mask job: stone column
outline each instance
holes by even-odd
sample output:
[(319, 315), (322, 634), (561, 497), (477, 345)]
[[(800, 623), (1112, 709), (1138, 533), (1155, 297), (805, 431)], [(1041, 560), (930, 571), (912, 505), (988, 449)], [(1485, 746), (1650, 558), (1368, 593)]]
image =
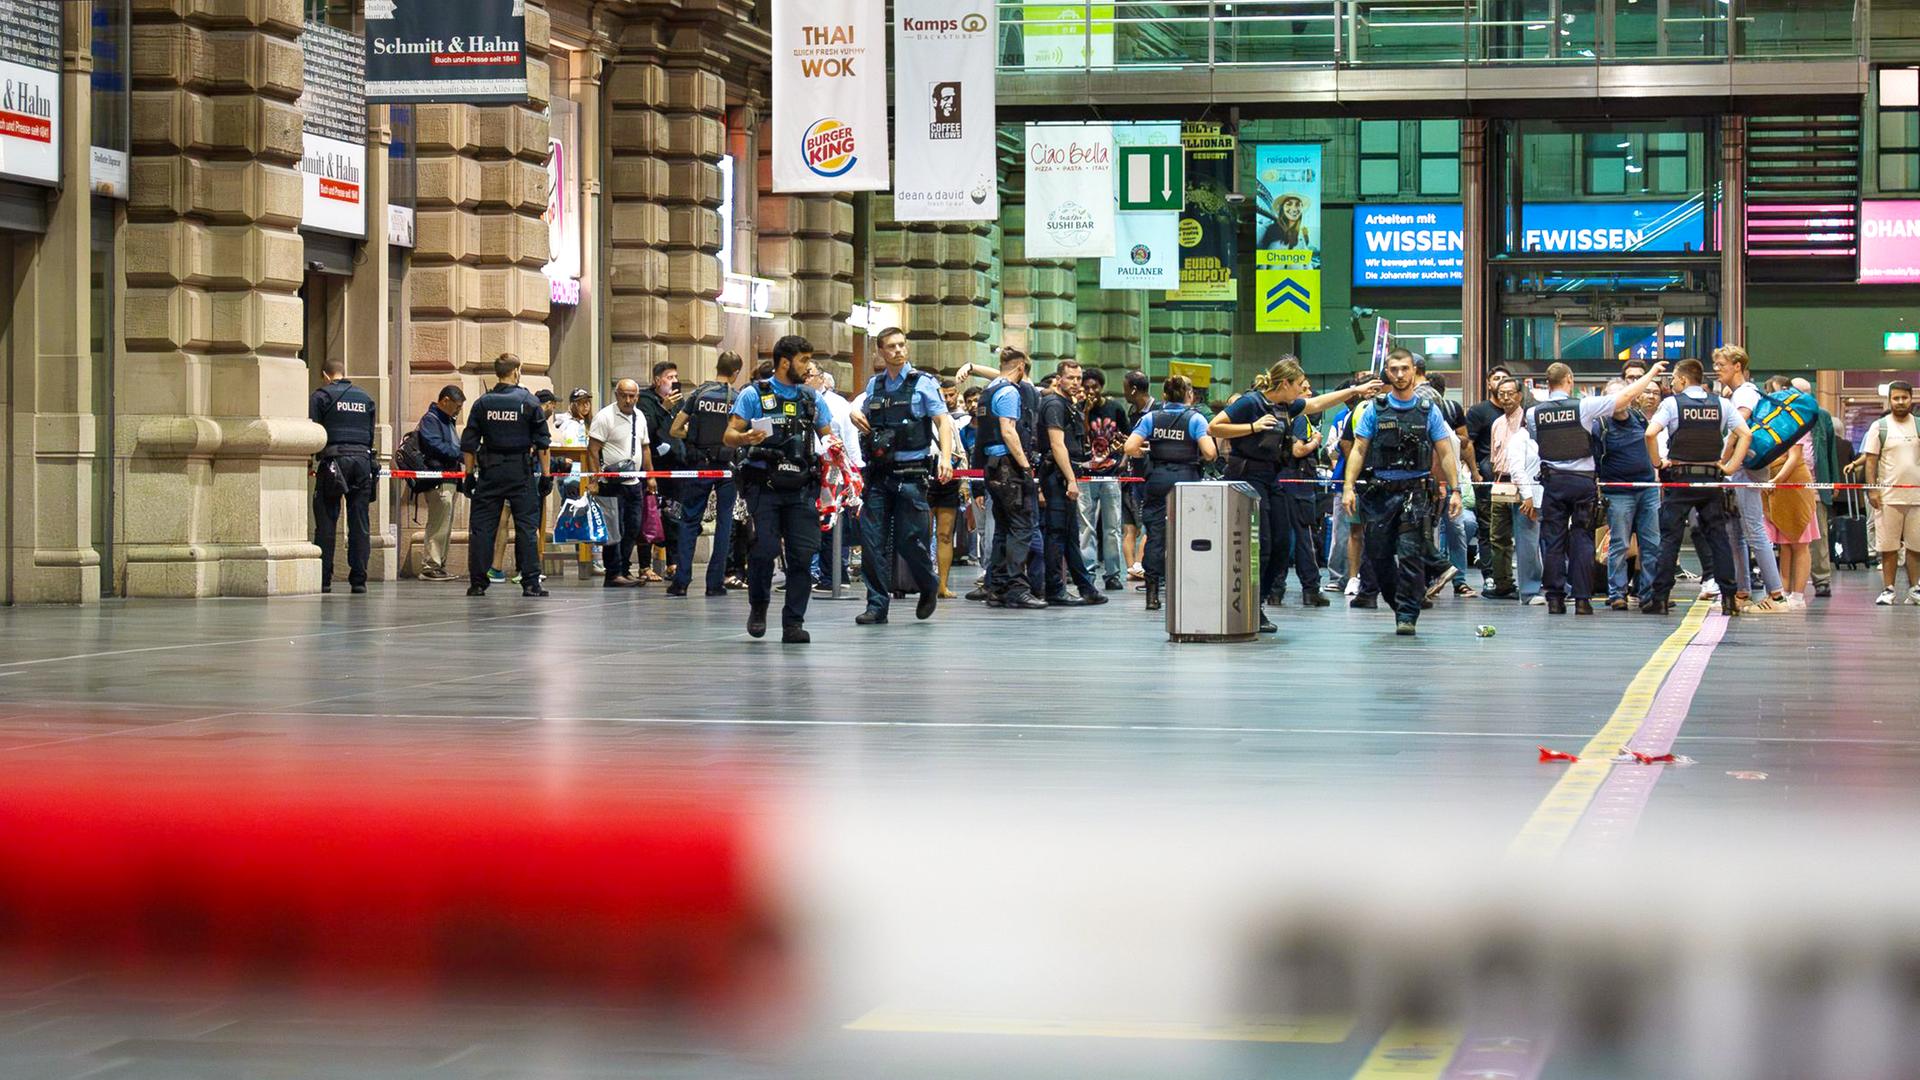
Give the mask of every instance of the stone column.
[(1726, 343), (1746, 345), (1746, 286), (1745, 271), (1747, 148), (1746, 118), (1740, 114), (1721, 117), (1721, 173), (1720, 228), (1721, 258), (1720, 309), (1721, 339)]
[(132, 197), (126, 230), (125, 357), (117, 372), (117, 454), (124, 456), (126, 591), (131, 596), (269, 595), (318, 589), (318, 557), (306, 533), (309, 457), (324, 444), (323, 430), (305, 419), (309, 372), (298, 356), (302, 338), (300, 213), (302, 14), (299, 0), (135, 0)]
[(1491, 201), (1492, 186), (1488, 151), (1491, 126), (1486, 118), (1467, 118), (1461, 120), (1461, 187), (1463, 206), (1463, 249), (1465, 255), (1462, 292), (1461, 387), (1464, 400), (1471, 405), (1485, 398), (1486, 374), (1489, 368), (1491, 291), (1489, 276), (1490, 236), (1497, 211)]
[[(757, 322), (754, 345), (759, 359), (768, 359), (775, 339), (786, 333), (802, 334), (816, 347), (815, 360), (836, 365), (836, 383), (849, 386), (852, 380), (853, 332), (847, 321), (851, 312), (856, 272), (853, 241), (855, 218), (852, 196), (831, 194), (787, 195), (772, 193), (771, 149), (763, 139), (757, 170), (758, 192), (756, 210), (761, 235), (756, 248), (760, 273), (779, 282), (775, 304), (784, 317)], [(888, 301), (888, 295), (878, 293), (873, 300)]]
[[(398, 405), (403, 424), (411, 425), (419, 413), (408, 415), (407, 402), (394, 400), (405, 388), (394, 384), (388, 307), (393, 281), (387, 240), (388, 164), (392, 134), (386, 106), (375, 106), (369, 109), (366, 174), (363, 185), (364, 204), (369, 209), (363, 258), (347, 285), (345, 296), (345, 358), (348, 378), (372, 396), (377, 403), (375, 449), (387, 461), (397, 440), (393, 420)], [(369, 512), (371, 540), (369, 580), (394, 581), (402, 553), (393, 528), (391, 491), (406, 492), (404, 481), (381, 481)], [(345, 579), (344, 557), (337, 559), (336, 574)], [(336, 553), (345, 552), (344, 523)]]
[(1075, 259), (1029, 259), (1024, 244), (1026, 218), (1022, 173), (1015, 168), (1003, 183), (1001, 220), (1004, 267), (1001, 277), (1004, 294), (1002, 309), (1004, 343), (1025, 350), (1033, 362), (1035, 379), (1050, 372), (1059, 360), (1077, 356), (1075, 303), (1078, 283)]
[(64, 5), (65, 45), (62, 60), (62, 109), (55, 122), (61, 125), (63, 188), (48, 194), (50, 218), (44, 238), (16, 242), (13, 382), (2, 395), (14, 405), (15, 425), (8, 465), (14, 478), (12, 502), (4, 516), (12, 531), (11, 601), (19, 602), (96, 603), (100, 594), (99, 553), (92, 548), (95, 441), (89, 320), (91, 221), (89, 182), (91, 131), (90, 79), (92, 68), (90, 5)]
[(1099, 260), (1079, 260), (1076, 302), (1076, 326), (1078, 358), (1084, 368), (1100, 368), (1107, 377), (1109, 388), (1117, 389), (1125, 371), (1141, 366), (1142, 324), (1139, 312), (1140, 292), (1135, 290), (1104, 290), (1099, 287)]
[(723, 27), (702, 16), (667, 23), (665, 98), (659, 103), (665, 122), (664, 158), (668, 183), (664, 198), (668, 211), (667, 352), (688, 387), (713, 376), (726, 324), (719, 300), (724, 275), (718, 256), (724, 240), (719, 209), (724, 193), (719, 162), (727, 154), (727, 84), (718, 70), (724, 58)]
[(993, 323), (991, 311), (992, 223), (899, 223), (893, 219), (893, 198), (889, 195), (873, 196), (873, 234), (871, 240), (875, 300), (903, 305), (901, 322), (912, 343), (913, 364), (927, 370), (951, 372), (964, 363), (988, 364)]

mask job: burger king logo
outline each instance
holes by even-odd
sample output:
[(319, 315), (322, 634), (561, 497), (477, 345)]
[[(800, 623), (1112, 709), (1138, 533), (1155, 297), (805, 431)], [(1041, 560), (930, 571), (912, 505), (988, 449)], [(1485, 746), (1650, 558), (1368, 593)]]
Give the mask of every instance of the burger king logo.
[(856, 163), (856, 144), (854, 128), (837, 118), (828, 117), (817, 120), (806, 129), (802, 137), (802, 159), (808, 169), (822, 178), (834, 178), (846, 174)]

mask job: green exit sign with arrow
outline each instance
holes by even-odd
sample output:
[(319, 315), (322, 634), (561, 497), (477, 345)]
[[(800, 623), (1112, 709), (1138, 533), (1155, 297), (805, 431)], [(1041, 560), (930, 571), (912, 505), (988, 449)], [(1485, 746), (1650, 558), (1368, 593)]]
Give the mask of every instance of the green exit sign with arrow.
[(1184, 205), (1184, 167), (1183, 149), (1178, 146), (1123, 146), (1118, 148), (1119, 160), (1119, 209), (1123, 211), (1179, 211)]

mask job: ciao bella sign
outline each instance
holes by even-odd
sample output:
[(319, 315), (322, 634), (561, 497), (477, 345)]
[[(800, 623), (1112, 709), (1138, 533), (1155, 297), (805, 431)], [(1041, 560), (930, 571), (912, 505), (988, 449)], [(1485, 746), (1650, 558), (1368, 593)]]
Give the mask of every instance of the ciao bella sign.
[(1113, 181), (1114, 150), (1110, 126), (1088, 125), (1081, 128), (1030, 127), (1025, 166), (1028, 196), (1026, 243), (1029, 256), (1052, 257), (1112, 257), (1115, 248)]

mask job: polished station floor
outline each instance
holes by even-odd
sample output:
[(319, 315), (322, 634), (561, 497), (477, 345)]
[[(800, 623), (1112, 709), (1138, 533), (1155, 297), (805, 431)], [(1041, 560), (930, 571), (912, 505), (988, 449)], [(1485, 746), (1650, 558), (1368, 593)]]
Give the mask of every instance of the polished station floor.
[[(421, 1077), (1639, 1077), (1661, 1039), (1694, 1076), (1857, 1075), (1766, 1049), (1780, 1001), (1875, 999), (1874, 981), (1808, 975), (1790, 992), (1723, 993), (1722, 1021), (1754, 1031), (1744, 1052), (1715, 1049), (1686, 1022), (1651, 1015), (1675, 985), (1760, 986), (1773, 968), (1725, 974), (1741, 941), (1777, 944), (1781, 968), (1832, 953), (1798, 947), (1830, 926), (1868, 953), (1880, 932), (1914, 950), (1908, 881), (1869, 879), (1911, 859), (1920, 793), (1920, 606), (1873, 607), (1878, 573), (1850, 572), (1806, 612), (1725, 621), (1699, 603), (1663, 619), (1603, 611), (1589, 619), (1447, 595), (1401, 640), (1387, 611), (1274, 609), (1280, 633), (1247, 644), (1173, 644), (1131, 589), (1103, 608), (1010, 613), (950, 600), (926, 623), (897, 603), (890, 626), (855, 627), (860, 601), (814, 598), (805, 648), (746, 636), (744, 596), (679, 599), (563, 581), (541, 602), (508, 585), (471, 600), (456, 585), (376, 584), (369, 595), (0, 609), (0, 827), (13, 837), (65, 837), (51, 854), (0, 841), (0, 858), (96, 868), (95, 837), (219, 804), (218, 849), (177, 856), (217, 827), (162, 824), (139, 835), (156, 874), (230, 873), (290, 921), (339, 918), (301, 887), (358, 909), (342, 926), (385, 925), (380, 904), (432, 904), (367, 879), (422, 880), (472, 854), (477, 876), (520, 871), (547, 887), (518, 914), (550, 925), (610, 894), (709, 897), (746, 946), (688, 963), (698, 978), (623, 977), (591, 947), (521, 983), (512, 948), (465, 958), (476, 979), (420, 978), (346, 948), (340, 966), (259, 969), (252, 939), (209, 917), (169, 940), (166, 964), (129, 964), (123, 950), (40, 940), (75, 923), (10, 916), (38, 886), (0, 876), (0, 1077)], [(1489, 998), (1488, 955), (1540, 986), (1611, 987), (1488, 1030), (1464, 1010)], [(433, 861), (399, 856), (375, 872), (352, 847), (433, 820)], [(719, 861), (664, 856), (679, 828), (720, 846)], [(404, 797), (327, 844), (290, 856), (307, 835)], [(594, 836), (515, 831), (527, 805), (541, 821)], [(646, 842), (622, 849), (628, 813), (650, 823)], [(195, 967), (206, 944), (244, 972)], [(129, 900), (135, 920), (176, 918)]]

